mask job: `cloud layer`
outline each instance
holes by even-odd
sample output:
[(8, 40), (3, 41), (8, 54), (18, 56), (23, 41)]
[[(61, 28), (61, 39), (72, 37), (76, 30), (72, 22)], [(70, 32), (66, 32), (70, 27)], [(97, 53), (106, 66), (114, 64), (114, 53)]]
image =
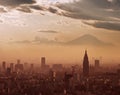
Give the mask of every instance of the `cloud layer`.
[(35, 3), (35, 0), (0, 0), (0, 5), (10, 7), (17, 7), (23, 4), (31, 4)]
[[(58, 4), (57, 7), (65, 11), (65, 12), (62, 13), (62, 15), (76, 19), (80, 19), (84, 20), (89, 23), (89, 20), (97, 21), (97, 23), (92, 24), (88, 24), (94, 26), (94, 27), (103, 28), (107, 29), (120, 31), (120, 27), (119, 29), (120, 23), (119, 24), (120, 20), (120, 0), (81, 0), (73, 3), (63, 4)], [(109, 23), (109, 21), (111, 22), (113, 23)], [(104, 20), (104, 24), (103, 22)]]
[[(58, 3), (50, 4), (49, 6), (45, 6), (40, 3), (39, 4), (37, 0), (0, 0), (0, 6), (3, 6), (1, 7), (0, 8), (0, 13), (6, 12), (8, 11), (4, 9), (15, 9), (22, 12), (28, 13), (32, 13), (34, 11), (32, 10), (43, 11), (49, 11), (51, 13), (61, 15), (75, 19), (80, 19), (86, 21), (84, 22), (88, 22), (86, 24), (94, 26), (92, 27), (101, 28), (113, 30), (120, 31), (120, 27), (119, 29), (120, 23), (120, 0), (75, 0), (74, 2), (64, 3)], [(89, 20), (92, 20), (96, 22), (93, 24), (89, 23)], [(2, 8), (3, 7), (5, 8)]]
[(37, 32), (46, 33), (59, 33), (57, 31), (49, 30), (41, 30)]
[(91, 25), (97, 28), (102, 28), (112, 30), (120, 31), (120, 23), (118, 22), (97, 22), (91, 23), (83, 22), (86, 24)]

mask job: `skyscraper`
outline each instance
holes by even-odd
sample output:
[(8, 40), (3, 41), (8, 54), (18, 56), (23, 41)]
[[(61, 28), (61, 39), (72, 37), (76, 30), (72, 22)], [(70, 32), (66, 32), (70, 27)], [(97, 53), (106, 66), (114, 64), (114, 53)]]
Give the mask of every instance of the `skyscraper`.
[(41, 60), (41, 68), (44, 68), (45, 66), (45, 57), (42, 57)]
[(89, 76), (89, 61), (87, 53), (87, 51), (86, 49), (83, 61), (83, 76)]
[(100, 61), (99, 60), (95, 60), (95, 67), (96, 69), (100, 67)]
[(11, 73), (11, 68), (9, 67), (7, 67), (6, 72), (7, 75), (10, 75)]
[(6, 70), (6, 62), (4, 60), (2, 63), (2, 69), (4, 73)]
[(30, 64), (30, 69), (33, 70), (34, 66), (34, 64)]
[(15, 70), (16, 72), (20, 72), (24, 70), (23, 64), (21, 64), (20, 60), (17, 60), (17, 64), (15, 64)]
[(18, 58), (17, 63), (18, 64), (20, 64), (20, 60)]
[(13, 73), (14, 66), (14, 63), (10, 63), (10, 68)]

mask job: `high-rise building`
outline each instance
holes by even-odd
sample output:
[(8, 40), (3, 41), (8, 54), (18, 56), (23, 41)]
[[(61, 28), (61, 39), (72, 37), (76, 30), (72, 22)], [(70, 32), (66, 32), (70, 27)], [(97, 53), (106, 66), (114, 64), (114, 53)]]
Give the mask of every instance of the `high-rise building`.
[(49, 73), (50, 79), (53, 81), (55, 81), (56, 77), (56, 72), (52, 70), (50, 70)]
[(10, 68), (13, 73), (14, 66), (14, 63), (10, 63)]
[(30, 65), (29, 72), (32, 73), (34, 72), (34, 64), (32, 62)]
[(5, 71), (6, 71), (6, 62), (4, 60), (2, 63), (2, 70)]
[(87, 53), (87, 51), (86, 49), (83, 61), (83, 76), (89, 76), (89, 61)]
[(70, 87), (70, 80), (73, 76), (73, 75), (66, 72), (65, 71), (64, 80), (65, 84), (65, 88), (67, 91)]
[(24, 71), (28, 71), (29, 70), (29, 66), (27, 62), (26, 61), (23, 65), (24, 69)]
[(30, 69), (33, 70), (34, 66), (34, 64), (30, 64)]
[(95, 60), (95, 67), (96, 69), (100, 67), (100, 61), (99, 60)]
[(48, 73), (50, 69), (50, 66), (46, 64), (46, 58), (45, 57), (41, 57), (41, 69), (42, 73)]
[(23, 71), (24, 67), (23, 68), (23, 64), (20, 63), (20, 60), (17, 60), (17, 64), (15, 64), (15, 70), (16, 72), (20, 72)]
[(18, 64), (20, 64), (20, 60), (18, 58), (17, 63)]
[(6, 72), (7, 75), (10, 75), (11, 73), (11, 68), (9, 67), (7, 67)]
[(61, 64), (53, 64), (52, 69), (55, 71), (62, 71), (63, 69), (63, 65)]
[(46, 64), (45, 61), (46, 63), (45, 57), (42, 57), (41, 60), (41, 68), (44, 68)]

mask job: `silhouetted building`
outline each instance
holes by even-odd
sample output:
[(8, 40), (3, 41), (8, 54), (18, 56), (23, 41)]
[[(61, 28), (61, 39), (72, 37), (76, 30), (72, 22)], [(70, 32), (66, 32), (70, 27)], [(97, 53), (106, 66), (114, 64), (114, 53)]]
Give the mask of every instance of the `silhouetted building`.
[(67, 74), (65, 71), (64, 81), (65, 85), (65, 89), (68, 90), (70, 87), (70, 79), (74, 76), (71, 74)]
[(11, 68), (8, 67), (6, 70), (6, 74), (9, 75), (11, 74)]
[(20, 64), (20, 60), (18, 58), (17, 63), (18, 64)]
[(33, 73), (34, 69), (34, 64), (30, 64), (30, 72)]
[(15, 66), (15, 70), (16, 72), (20, 72), (23, 71), (24, 67), (23, 68), (23, 64), (20, 63), (20, 60), (17, 60), (17, 64)]
[(30, 66), (31, 71), (32, 69), (33, 71), (34, 66), (32, 63)]
[(41, 68), (44, 68), (46, 64), (44, 63), (46, 62), (45, 57), (42, 57), (41, 60)]
[(41, 69), (43, 73), (49, 72), (50, 66), (46, 64), (46, 58), (45, 57), (41, 57)]
[(120, 77), (120, 69), (117, 69), (117, 73)]
[(29, 70), (29, 66), (27, 62), (25, 62), (24, 65), (24, 70), (27, 71)]
[(63, 69), (63, 65), (61, 64), (53, 64), (52, 69), (56, 71), (62, 71)]
[(89, 76), (89, 62), (87, 52), (87, 51), (86, 49), (83, 61), (83, 76)]
[(6, 70), (6, 62), (4, 60), (2, 63), (2, 69), (4, 73)]
[(13, 73), (14, 67), (14, 63), (10, 63), (10, 68)]
[(50, 79), (53, 81), (55, 81), (56, 76), (56, 72), (52, 70), (50, 70), (49, 73)]
[(100, 61), (99, 60), (95, 60), (95, 68), (99, 68), (100, 66)]

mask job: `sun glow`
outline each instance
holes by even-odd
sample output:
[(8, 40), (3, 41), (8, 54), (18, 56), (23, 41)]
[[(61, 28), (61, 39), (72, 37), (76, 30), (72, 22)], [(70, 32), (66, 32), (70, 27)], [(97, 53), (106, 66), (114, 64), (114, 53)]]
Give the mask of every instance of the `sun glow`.
[(37, 4), (45, 4), (46, 5), (58, 3), (67, 3), (75, 1), (73, 0), (36, 0), (37, 2)]

